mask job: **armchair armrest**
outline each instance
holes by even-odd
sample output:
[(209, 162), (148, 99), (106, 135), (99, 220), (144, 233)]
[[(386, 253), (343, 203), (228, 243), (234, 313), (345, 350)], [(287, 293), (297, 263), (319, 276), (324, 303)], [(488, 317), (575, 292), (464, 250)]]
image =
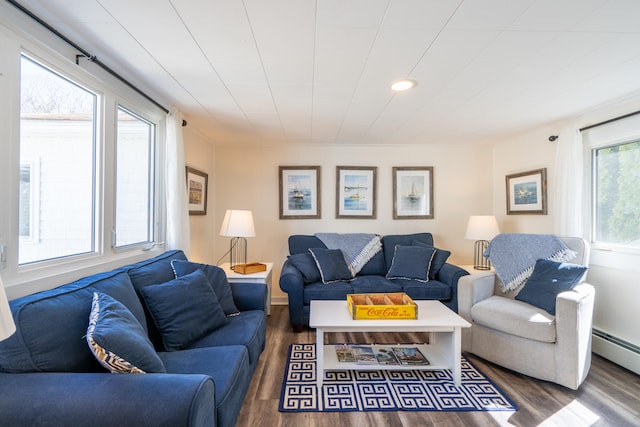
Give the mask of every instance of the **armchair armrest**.
[(230, 284), (235, 304), (239, 311), (259, 310), (266, 311), (268, 289), (263, 283), (252, 283), (236, 282)]
[(482, 273), (464, 276), (459, 279), (458, 284), (458, 312), (466, 321), (471, 321), (471, 316), (470, 312), (472, 307), (479, 302), (490, 297), (494, 294), (494, 288), (496, 277), (495, 272), (490, 271)]
[(3, 425), (72, 425), (117, 426), (133, 425), (140, 426), (208, 426), (216, 424), (215, 395), (215, 386), (212, 379), (206, 375), (158, 374), (63, 373), (23, 373), (19, 374), (0, 374), (0, 410)]

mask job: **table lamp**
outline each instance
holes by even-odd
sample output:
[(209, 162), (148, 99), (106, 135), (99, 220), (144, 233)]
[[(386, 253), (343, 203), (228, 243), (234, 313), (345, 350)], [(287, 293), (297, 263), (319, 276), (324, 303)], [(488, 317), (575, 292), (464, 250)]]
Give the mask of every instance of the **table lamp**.
[(16, 330), (14, 321), (2, 281), (0, 276), (0, 341), (1, 341), (11, 336)]
[(247, 244), (246, 237), (255, 237), (255, 233), (252, 212), (248, 210), (227, 210), (220, 230), (220, 235), (223, 236), (231, 237), (229, 253), (230, 253), (230, 268), (233, 270), (237, 264), (245, 264), (247, 259)]
[(489, 241), (499, 233), (498, 225), (495, 216), (470, 216), (466, 230), (465, 239), (472, 240), (476, 240), (474, 252), (474, 269), (479, 270), (488, 270), (491, 268), (490, 261), (484, 257), (484, 253), (488, 245)]

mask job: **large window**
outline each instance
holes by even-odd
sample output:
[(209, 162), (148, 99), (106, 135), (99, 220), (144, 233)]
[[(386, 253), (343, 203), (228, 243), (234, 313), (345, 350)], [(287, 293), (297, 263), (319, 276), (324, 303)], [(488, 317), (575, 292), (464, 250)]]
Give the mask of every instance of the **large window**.
[(582, 134), (589, 161), (587, 169), (590, 173), (591, 191), (590, 204), (590, 239), (597, 247), (636, 252), (640, 247), (640, 114), (634, 114), (585, 129)]
[(153, 162), (154, 158), (155, 126), (141, 117), (119, 106), (117, 112), (116, 163), (116, 229), (114, 247), (120, 247), (153, 241), (154, 196), (154, 173)]
[[(97, 95), (58, 73), (23, 55), (21, 59), (20, 94), (20, 190), (19, 222), (20, 235), (27, 238), (20, 239), (19, 250), (19, 265), (95, 251), (96, 222), (95, 217), (95, 187)], [(32, 158), (39, 158), (38, 174), (33, 173)]]
[(640, 141), (636, 140), (599, 148), (595, 148), (592, 152), (594, 192), (594, 241), (636, 247), (640, 248)]

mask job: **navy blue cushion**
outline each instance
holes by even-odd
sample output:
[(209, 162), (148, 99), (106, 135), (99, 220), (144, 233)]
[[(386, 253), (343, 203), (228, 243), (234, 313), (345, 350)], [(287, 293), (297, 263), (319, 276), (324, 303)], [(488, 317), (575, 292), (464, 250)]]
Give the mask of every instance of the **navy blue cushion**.
[(403, 279), (414, 280), (425, 283), (429, 281), (429, 270), (436, 251), (433, 247), (419, 246), (404, 246), (396, 245), (391, 267), (386, 276), (389, 279)]
[(226, 325), (206, 335), (189, 346), (189, 349), (196, 348), (235, 345), (241, 345), (247, 348), (249, 355), (249, 360), (252, 365), (258, 362), (260, 356), (265, 345), (266, 331), (266, 320), (264, 312), (260, 310), (250, 310), (241, 312), (238, 316), (230, 317)]
[(309, 283), (316, 282), (321, 280), (320, 272), (317, 266), (313, 257), (310, 253), (299, 253), (297, 254), (293, 254), (288, 257), (289, 262), (297, 269), (299, 270), (303, 277), (305, 283)]
[(320, 272), (322, 282), (325, 284), (329, 284), (333, 282), (353, 279), (351, 273), (349, 270), (341, 250), (337, 249), (309, 248), (309, 253), (310, 251)]
[(168, 351), (180, 350), (202, 337), (227, 323), (227, 319), (204, 273), (200, 269), (196, 271), (163, 284), (144, 287), (140, 290), (144, 301), (161, 335), (164, 348)]
[(134, 290), (128, 275), (123, 271), (110, 271), (86, 277), (74, 282), (55, 288), (15, 299), (9, 302), (16, 324), (17, 332), (4, 341), (0, 341), (0, 370), (6, 372), (104, 372), (103, 368), (96, 360), (83, 337), (86, 333), (93, 295), (96, 291), (109, 294), (127, 307), (144, 328), (146, 322), (143, 307)]
[(415, 245), (417, 241), (425, 245), (433, 246), (433, 238), (431, 233), (413, 233), (415, 234), (391, 235), (387, 235), (382, 237), (383, 250), (385, 259), (386, 268), (387, 270), (391, 267), (395, 251), (395, 245), (408, 246)]
[(516, 296), (515, 299), (528, 303), (555, 315), (556, 305), (556, 298), (559, 293), (573, 289), (579, 282), (588, 267), (576, 264), (563, 263), (546, 260), (537, 260), (532, 274), (526, 282), (524, 286)]
[(236, 307), (233, 299), (233, 295), (224, 270), (216, 266), (180, 260), (173, 260), (171, 263), (175, 274), (175, 278), (181, 277), (199, 270), (204, 273), (216, 296), (220, 305), (227, 316), (236, 315), (240, 312)]
[(308, 253), (308, 248), (326, 248), (326, 245), (315, 236), (311, 235), (291, 235), (288, 240), (289, 250), (289, 254)]
[(144, 329), (140, 323), (130, 311), (124, 305), (107, 294), (95, 292), (93, 298), (86, 339), (93, 354), (100, 363), (112, 373), (162, 373), (166, 372), (164, 365), (157, 354)]
[[(433, 259), (429, 273), (429, 279), (432, 280), (436, 279), (438, 273), (447, 260), (451, 254), (451, 252), (446, 250), (439, 249), (434, 247), (436, 251), (435, 255)], [(434, 245), (429, 245), (422, 242), (418, 240), (414, 240), (413, 245), (432, 247)]]

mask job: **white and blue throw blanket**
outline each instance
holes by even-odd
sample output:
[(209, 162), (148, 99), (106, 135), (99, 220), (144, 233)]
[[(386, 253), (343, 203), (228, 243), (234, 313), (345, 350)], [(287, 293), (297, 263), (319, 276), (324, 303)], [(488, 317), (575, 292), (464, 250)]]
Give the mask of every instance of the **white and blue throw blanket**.
[(537, 259), (544, 259), (559, 262), (565, 262), (574, 258), (577, 254), (569, 249), (556, 235), (507, 233), (497, 235), (489, 244), (484, 254), (493, 265), (497, 275), (503, 283), (502, 291), (506, 292), (515, 289), (527, 280), (532, 274)]
[(316, 233), (315, 236), (324, 243), (328, 249), (337, 249), (341, 250), (352, 276), (355, 276), (373, 256), (375, 256), (382, 248), (380, 236), (375, 234), (357, 233), (348, 233), (344, 234), (334, 233)]

